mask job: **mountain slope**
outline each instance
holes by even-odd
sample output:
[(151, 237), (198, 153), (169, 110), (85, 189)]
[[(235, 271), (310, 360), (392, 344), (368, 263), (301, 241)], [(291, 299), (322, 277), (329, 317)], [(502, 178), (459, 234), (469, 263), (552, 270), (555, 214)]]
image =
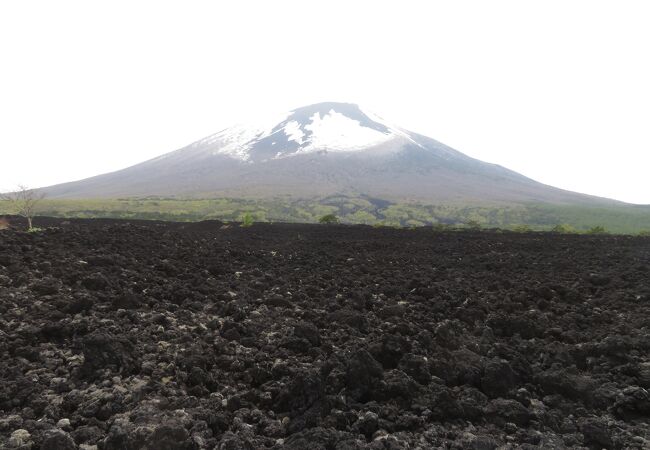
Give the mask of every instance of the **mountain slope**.
[(505, 168), (471, 158), (433, 139), (404, 130), (391, 124), (353, 104), (341, 103), (322, 103), (296, 109), (264, 123), (234, 126), (175, 151), (122, 170), (78, 181), (44, 188), (50, 198), (103, 198), (157, 196), (268, 198), (283, 196), (299, 199), (339, 194), (364, 195), (398, 201), (443, 202), (534, 202), (568, 204), (611, 204), (615, 201), (570, 192), (544, 185)]

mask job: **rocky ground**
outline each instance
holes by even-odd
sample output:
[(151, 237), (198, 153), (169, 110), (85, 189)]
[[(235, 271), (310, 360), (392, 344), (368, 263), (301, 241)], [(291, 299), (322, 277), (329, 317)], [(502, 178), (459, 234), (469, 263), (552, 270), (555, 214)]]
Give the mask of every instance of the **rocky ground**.
[(0, 231), (0, 448), (30, 449), (302, 449), (317, 450), (467, 448), (650, 448), (650, 238), (631, 237), (455, 232), (273, 224), (244, 228), (212, 222), (188, 224), (40, 219), (41, 232)]

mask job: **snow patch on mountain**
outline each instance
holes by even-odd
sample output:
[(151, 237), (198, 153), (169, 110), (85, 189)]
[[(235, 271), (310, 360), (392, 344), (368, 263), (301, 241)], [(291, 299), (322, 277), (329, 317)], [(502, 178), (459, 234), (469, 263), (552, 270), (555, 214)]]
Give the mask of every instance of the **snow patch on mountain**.
[(221, 131), (191, 145), (199, 151), (214, 155), (224, 155), (243, 161), (274, 159), (324, 150), (335, 152), (357, 151), (380, 145), (397, 138), (404, 138), (418, 145), (408, 134), (373, 114), (362, 110), (357, 105), (347, 104), (329, 103), (300, 108), (268, 119), (258, 123), (238, 125)]
[(299, 123), (295, 121), (289, 121), (283, 129), (284, 132), (288, 138), (288, 139), (296, 142), (301, 145), (303, 144), (303, 139), (305, 136), (305, 134), (301, 128)]
[(309, 142), (311, 143), (299, 152), (307, 152), (325, 149), (333, 151), (354, 151), (363, 148), (367, 148), (385, 142), (393, 137), (392, 133), (385, 133), (363, 126), (357, 121), (349, 118), (344, 115), (331, 109), (327, 114), (322, 117), (319, 113), (315, 113), (310, 119), (311, 122), (303, 127), (312, 132)]

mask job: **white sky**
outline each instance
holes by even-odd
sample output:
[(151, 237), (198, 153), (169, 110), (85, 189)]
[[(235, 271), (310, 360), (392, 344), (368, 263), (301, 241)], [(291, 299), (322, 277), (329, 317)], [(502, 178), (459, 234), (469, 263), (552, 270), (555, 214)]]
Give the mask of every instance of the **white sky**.
[(322, 101), (356, 102), (399, 126), (433, 137), (471, 156), (502, 165), (543, 182), (567, 189), (650, 205), (650, 3), (643, 1), (521, 1), (360, 1), (103, 1), (43, 1), (2, 1), (0, 5), (0, 187), (11, 187), (18, 183), (39, 186), (78, 179), (126, 167), (183, 146), (259, 113), (282, 111)]

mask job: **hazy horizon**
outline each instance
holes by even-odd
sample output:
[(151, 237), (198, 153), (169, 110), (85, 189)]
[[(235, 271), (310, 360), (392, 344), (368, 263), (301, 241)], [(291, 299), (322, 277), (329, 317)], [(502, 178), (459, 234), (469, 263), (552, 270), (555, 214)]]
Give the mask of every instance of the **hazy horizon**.
[(645, 128), (650, 121), (650, 63), (644, 56), (650, 36), (644, 2), (546, 2), (534, 5), (513, 1), (483, 2), (324, 2), (240, 2), (229, 6), (207, 3), (116, 2), (102, 5), (71, 1), (54, 4), (42, 2), (0, 4), (0, 49), (5, 69), (0, 75), (3, 164), (0, 168), (0, 189), (21, 183), (36, 187), (72, 181), (124, 168), (179, 148), (250, 117), (280, 112), (323, 101), (354, 102), (401, 127), (434, 138), (474, 158), (504, 166), (538, 181), (564, 189), (639, 204), (650, 204), (650, 185), (646, 178), (650, 140)]

